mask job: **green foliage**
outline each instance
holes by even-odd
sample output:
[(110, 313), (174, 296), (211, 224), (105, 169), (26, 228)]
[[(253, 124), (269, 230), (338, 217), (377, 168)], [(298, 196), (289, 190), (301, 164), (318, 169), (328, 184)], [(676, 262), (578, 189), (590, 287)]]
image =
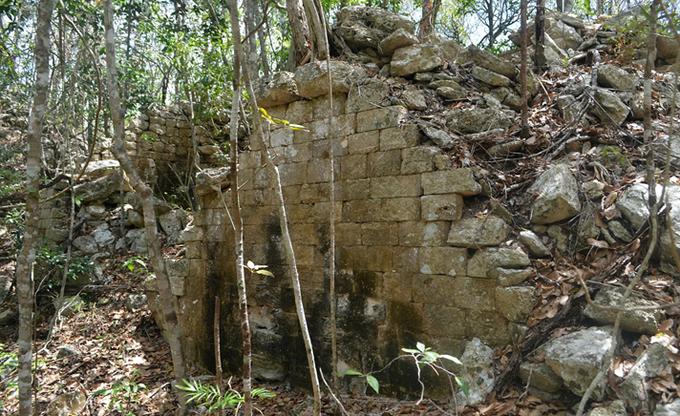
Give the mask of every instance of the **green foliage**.
[(22, 187), (23, 183), (23, 179), (21, 173), (14, 169), (0, 168), (0, 200), (12, 195), (19, 191)]
[[(209, 412), (220, 410), (235, 409), (234, 414), (238, 414), (238, 410), (244, 402), (244, 396), (239, 392), (229, 387), (223, 394), (215, 384), (208, 384), (196, 379), (185, 379), (177, 385), (177, 388), (185, 393), (188, 398), (187, 402), (206, 407)], [(263, 388), (254, 388), (251, 392), (251, 398), (256, 399), (262, 398), (263, 399), (275, 397), (275, 394)]]
[[(49, 290), (53, 290), (60, 286), (61, 278), (66, 261), (66, 254), (52, 245), (45, 244), (37, 251), (36, 261), (36, 265), (43, 270), (47, 277), (45, 280), (45, 286)], [(67, 279), (72, 280), (76, 280), (89, 274), (94, 272), (94, 264), (92, 260), (89, 256), (83, 256), (81, 257), (71, 257), (69, 264), (69, 268), (67, 274)]]
[(369, 373), (363, 373), (357, 370), (351, 369), (347, 369), (341, 376), (348, 376), (355, 377), (364, 378), (368, 386), (377, 394), (379, 394), (379, 382), (376, 377)]
[[(14, 395), (18, 385), (17, 376), (17, 372), (19, 364), (17, 353), (7, 350), (5, 344), (0, 343), (0, 391), (10, 392)], [(43, 368), (46, 364), (45, 360), (41, 359), (37, 359), (35, 363), (36, 368)], [(2, 403), (0, 400), (0, 410), (2, 410)]]
[(270, 277), (274, 277), (274, 275), (271, 271), (267, 270), (266, 270), (268, 266), (264, 265), (257, 265), (253, 262), (249, 260), (247, 262), (245, 266), (250, 272), (252, 275), (253, 273), (257, 274)]
[(133, 273), (140, 274), (145, 274), (149, 272), (146, 261), (146, 258), (141, 256), (134, 256), (129, 258), (123, 263), (122, 267)]
[(117, 411), (126, 416), (136, 416), (134, 409), (135, 405), (139, 404), (141, 393), (147, 387), (142, 383), (138, 383), (133, 380), (123, 380), (114, 384), (111, 388), (98, 390), (94, 392), (94, 396), (109, 396), (110, 398), (108, 409)]

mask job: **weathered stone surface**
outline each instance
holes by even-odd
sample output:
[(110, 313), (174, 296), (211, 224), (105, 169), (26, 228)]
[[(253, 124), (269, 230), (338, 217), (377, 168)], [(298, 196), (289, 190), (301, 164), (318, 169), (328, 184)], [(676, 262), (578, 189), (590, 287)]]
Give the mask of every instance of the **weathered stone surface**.
[(669, 36), (657, 35), (656, 39), (657, 57), (665, 60), (669, 62), (673, 61), (677, 56), (680, 50), (680, 44), (678, 44), (677, 40)]
[(533, 255), (537, 257), (547, 257), (551, 254), (549, 249), (545, 245), (538, 235), (536, 235), (533, 231), (529, 230), (524, 230), (519, 233), (519, 240), (529, 251)]
[[(326, 62), (316, 61), (297, 68), (295, 72), (294, 79), (298, 89), (298, 93), (301, 97), (308, 98), (313, 98), (328, 94), (329, 84), (328, 79), (327, 66)], [(331, 65), (330, 69), (334, 93), (345, 93), (349, 91), (351, 86), (355, 80), (365, 76), (365, 72), (361, 67), (355, 66), (343, 61), (331, 60)]]
[(420, 90), (412, 88), (408, 88), (404, 90), (401, 96), (401, 99), (406, 107), (411, 110), (424, 110), (427, 108), (427, 104), (425, 96)]
[(583, 41), (583, 39), (576, 29), (560, 20), (555, 19), (554, 17), (546, 16), (545, 21), (545, 31), (553, 40), (558, 47), (564, 50), (572, 49), (576, 51)]
[(386, 104), (389, 92), (388, 85), (380, 79), (374, 78), (368, 78), (363, 80), (358, 80), (349, 91), (346, 103), (346, 112), (348, 113), (364, 111), (381, 107)]
[(518, 71), (515, 65), (507, 61), (505, 61), (492, 54), (481, 49), (475, 46), (470, 46), (468, 49), (468, 53), (472, 61), (478, 66), (513, 79), (517, 76)]
[[(607, 328), (592, 327), (571, 333), (552, 340), (545, 347), (545, 357), (546, 363), (563, 381), (566, 387), (575, 394), (582, 396), (599, 371), (613, 341), (613, 337)], [(604, 395), (604, 384), (600, 384), (593, 393), (593, 399), (600, 400)]]
[(478, 66), (474, 66), (471, 73), (472, 77), (481, 82), (490, 86), (497, 87), (506, 87), (512, 84), (511, 80), (505, 76), (486, 69), (482, 67)]
[(425, 136), (431, 140), (436, 145), (441, 148), (446, 150), (451, 148), (453, 146), (454, 140), (452, 136), (447, 132), (443, 130), (432, 127), (426, 126), (420, 126), (421, 129)]
[(512, 322), (525, 323), (536, 301), (536, 291), (534, 287), (515, 286), (513, 287), (497, 287), (495, 293), (496, 309), (507, 319)]
[(148, 299), (146, 295), (142, 293), (134, 293), (128, 295), (126, 299), (126, 305), (129, 310), (134, 312), (146, 306)]
[(413, 247), (424, 246), (441, 246), (445, 245), (447, 235), (449, 226), (448, 222), (444, 221), (423, 222), (421, 221), (407, 221), (399, 223), (399, 244), (403, 246)]
[(680, 412), (680, 399), (678, 399), (666, 404), (657, 404), (657, 405), (654, 411), (653, 416), (677, 416)]
[(294, 78), (294, 74), (290, 72), (282, 71), (274, 75), (272, 80), (258, 89), (257, 97), (258, 105), (265, 108), (274, 107), (292, 102), (298, 100), (299, 98), (297, 85)]
[(384, 129), (380, 131), (380, 150), (384, 151), (396, 149), (402, 149), (414, 146), (418, 144), (420, 137), (420, 132), (417, 125), (413, 124), (408, 124), (398, 127)]
[(625, 71), (625, 70), (615, 65), (609, 64), (604, 64), (598, 67), (597, 80), (598, 84), (601, 86), (621, 91), (630, 91), (634, 90), (638, 82), (638, 77)]
[(591, 410), (587, 414), (587, 416), (627, 416), (628, 413), (624, 404), (622, 400), (616, 400), (606, 405), (608, 406), (597, 407)]
[(115, 173), (119, 172), (120, 168), (120, 165), (118, 161), (113, 159), (105, 159), (107, 160), (90, 161), (85, 169), (83, 177), (90, 179), (95, 179)]
[(187, 213), (181, 209), (175, 209), (158, 217), (161, 228), (166, 235), (168, 244), (175, 244), (179, 242), (181, 232), (186, 225), (188, 218)]
[(457, 193), (466, 196), (478, 195), (481, 191), (481, 185), (476, 181), (472, 170), (468, 168), (460, 168), (444, 171), (426, 172), (422, 174), (421, 183), (425, 195)]
[(442, 97), (449, 100), (463, 100), (467, 98), (467, 91), (461, 87), (457, 88), (444, 86), (436, 88), (436, 92), (437, 94)]
[(388, 176), (372, 178), (370, 183), (371, 195), (374, 198), (389, 198), (396, 197), (421, 196), (420, 175), (401, 175), (399, 176)]
[(402, 106), (392, 106), (388, 107), (364, 111), (357, 114), (357, 132), (362, 132), (381, 129), (385, 129), (398, 126), (406, 119), (408, 112), (406, 108)]
[(395, 50), (390, 65), (391, 75), (405, 77), (420, 72), (426, 72), (434, 69), (444, 64), (444, 62), (440, 55), (438, 48), (432, 45), (412, 45)]
[(568, 166), (564, 164), (559, 164), (552, 167), (543, 173), (528, 190), (536, 195), (532, 208), (531, 217), (532, 222), (538, 224), (550, 224), (570, 218), (580, 210), (581, 206), (578, 196), (578, 185)]
[(607, 224), (609, 230), (614, 237), (624, 242), (628, 243), (633, 240), (633, 236), (628, 230), (621, 222), (616, 220), (612, 220)]
[(74, 187), (75, 197), (83, 203), (88, 203), (98, 201), (103, 201), (115, 192), (119, 192), (120, 189), (121, 177), (119, 173), (113, 173), (96, 179), (79, 184)]
[(107, 223), (103, 223), (95, 228), (92, 234), (92, 236), (99, 247), (103, 248), (109, 246), (115, 242), (115, 237), (112, 232), (111, 232)]
[(401, 168), (401, 174), (412, 174), (432, 171), (434, 167), (434, 156), (442, 153), (439, 148), (432, 146), (419, 146), (417, 147), (403, 149), (401, 157), (402, 161)]
[[(652, 335), (657, 332), (658, 325), (664, 315), (661, 310), (625, 310), (628, 308), (657, 306), (657, 303), (643, 299), (638, 296), (631, 294), (625, 303), (621, 321), (621, 328), (627, 331)], [(623, 297), (624, 290), (620, 288), (603, 287), (597, 294), (594, 300), (595, 304), (611, 307), (618, 307)], [(616, 318), (617, 310), (606, 310), (595, 307), (589, 304), (584, 310), (584, 314), (599, 323), (604, 324), (613, 324)]]
[(398, 28), (398, 29), (383, 39), (379, 44), (379, 49), (382, 55), (390, 57), (396, 49), (406, 47), (418, 43), (418, 38), (412, 33), (402, 28)]
[(530, 268), (522, 269), (513, 269), (498, 267), (496, 270), (498, 282), (501, 286), (513, 286), (518, 285), (522, 283), (527, 279), (534, 274), (534, 270)]
[(600, 88), (595, 88), (594, 91), (593, 96), (598, 105), (591, 108), (593, 112), (604, 124), (613, 124), (618, 126), (623, 124), (631, 111), (623, 102), (616, 93), (606, 89)]
[(477, 217), (465, 218), (452, 224), (447, 241), (448, 244), (460, 247), (474, 248), (488, 246), (497, 246), (507, 239), (511, 227), (502, 219), (492, 215), (482, 218)]
[(464, 206), (463, 197), (459, 194), (444, 194), (440, 195), (428, 195), (421, 197), (421, 209), (422, 219), (426, 221), (436, 221), (440, 220), (457, 221), (462, 217), (462, 210)]
[[(648, 198), (648, 185), (641, 183), (637, 184), (634, 184), (629, 187), (621, 194), (616, 203), (616, 206), (624, 217), (632, 226), (635, 232), (649, 219)], [(659, 195), (658, 190), (656, 195)]]
[(525, 268), (530, 265), (530, 261), (526, 253), (518, 247), (503, 247), (499, 248), (487, 248), (478, 250), (468, 262), (467, 275), (473, 277), (480, 277), (497, 278), (498, 274), (498, 268), (513, 269)]
[(420, 272), (424, 274), (446, 275), (455, 276), (465, 276), (467, 253), (465, 249), (449, 247), (422, 247), (419, 251)]
[(551, 393), (558, 393), (563, 387), (563, 383), (557, 374), (545, 363), (540, 363), (524, 362), (520, 364), (519, 374), (524, 386), (528, 385), (539, 390)]
[(488, 394), (492, 391), (495, 383), (493, 364), (493, 349), (487, 346), (478, 338), (473, 338), (466, 346), (460, 360), (464, 364), (460, 375), (467, 383), (469, 387), (469, 394), (465, 395), (462, 391), (458, 391), (456, 397), (456, 403), (461, 406), (473, 405), (483, 402)]
[(98, 250), (97, 244), (94, 238), (89, 235), (85, 236), (80, 236), (76, 237), (73, 241), (73, 246), (78, 250), (86, 254), (95, 254)]
[(646, 351), (639, 357), (620, 386), (620, 397), (633, 409), (644, 409), (648, 408), (650, 388), (649, 383), (650, 380), (665, 373), (671, 374), (669, 354), (668, 348), (659, 343), (653, 343), (648, 346)]
[(341, 37), (353, 51), (359, 51), (368, 48), (377, 49), (380, 42), (390, 34), (399, 29), (403, 29), (408, 33), (414, 33), (414, 26), (411, 21), (403, 17), (380, 8), (361, 6), (351, 6), (341, 9), (336, 16), (336, 22), (333, 29), (335, 33)]
[(147, 248), (145, 235), (145, 231), (142, 229), (134, 229), (127, 232), (125, 238), (129, 248), (133, 252), (139, 254), (147, 254)]
[(185, 280), (189, 273), (189, 260), (185, 259), (166, 259), (165, 261), (167, 274), (170, 281), (171, 289), (174, 296), (184, 296)]
[(483, 108), (462, 108), (448, 111), (445, 115), (447, 121), (447, 125), (450, 129), (464, 134), (473, 133), (478, 133), (499, 128), (507, 128), (511, 126), (514, 119), (514, 115), (502, 110)]

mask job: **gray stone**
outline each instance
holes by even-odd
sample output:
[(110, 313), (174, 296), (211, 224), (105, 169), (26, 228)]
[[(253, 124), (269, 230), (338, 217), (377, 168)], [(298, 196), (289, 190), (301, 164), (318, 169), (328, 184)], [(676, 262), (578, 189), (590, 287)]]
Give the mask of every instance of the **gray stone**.
[[(297, 68), (295, 72), (294, 79), (298, 88), (298, 93), (301, 97), (308, 98), (312, 98), (327, 95), (329, 90), (327, 66), (325, 61), (316, 61)], [(365, 77), (366, 73), (361, 67), (355, 66), (343, 61), (331, 60), (330, 70), (331, 74), (333, 93), (347, 93), (350, 89), (351, 85), (359, 79)]]
[(84, 206), (84, 210), (88, 217), (96, 219), (101, 219), (105, 217), (107, 213), (106, 207), (101, 204), (92, 204)]
[(98, 246), (101, 248), (107, 247), (111, 245), (115, 242), (115, 237), (112, 232), (111, 232), (107, 223), (105, 223), (96, 227), (92, 234), (93, 237)]
[(619, 396), (633, 409), (644, 409), (648, 407), (650, 387), (648, 381), (665, 373), (671, 374), (670, 361), (668, 357), (668, 351), (666, 347), (659, 343), (653, 343), (648, 346), (646, 351), (642, 353), (628, 373), (625, 379), (620, 386), (620, 392)]
[(437, 88), (436, 89), (436, 93), (443, 98), (449, 100), (463, 100), (467, 98), (467, 91), (461, 87), (457, 88), (446, 86), (442, 86)]
[(512, 140), (507, 142), (495, 145), (487, 149), (488, 154), (493, 157), (504, 157), (509, 155), (520, 150), (524, 147), (525, 142), (522, 140)]
[(522, 286), (514, 286), (512, 287), (497, 287), (495, 291), (495, 303), (497, 311), (511, 322), (525, 323), (536, 302), (536, 289), (532, 287)]
[(424, 195), (457, 193), (466, 196), (478, 195), (481, 191), (481, 185), (476, 181), (472, 170), (468, 168), (460, 168), (448, 170), (422, 173), (421, 178), (421, 184)]
[(633, 236), (628, 230), (621, 222), (616, 220), (611, 220), (607, 225), (609, 230), (613, 236), (622, 241), (628, 243), (633, 240)]
[(464, 204), (462, 196), (458, 194), (446, 194), (442, 195), (428, 195), (421, 197), (421, 209), (422, 219), (426, 221), (437, 221), (442, 220), (451, 221), (455, 221), (460, 219), (462, 215), (462, 211)]
[(202, 241), (204, 237), (203, 229), (192, 224), (188, 224), (182, 231), (180, 234), (180, 241), (184, 243), (198, 241)]
[(135, 210), (131, 209), (126, 211), (126, 220), (127, 224), (135, 228), (140, 228), (144, 226), (144, 219), (142, 214)]
[(356, 52), (369, 48), (376, 50), (381, 41), (397, 30), (402, 29), (409, 33), (414, 33), (414, 25), (409, 19), (380, 8), (361, 6), (349, 6), (341, 9), (336, 16), (336, 22), (332, 30), (344, 40), (351, 49)]
[(111, 159), (104, 160), (90, 161), (84, 171), (83, 177), (91, 180), (96, 179), (116, 173), (120, 171), (120, 165), (118, 161), (119, 160)]
[(509, 225), (502, 219), (492, 215), (483, 218), (475, 217), (465, 218), (457, 222), (453, 222), (447, 239), (447, 243), (454, 246), (472, 248), (488, 246), (497, 246), (506, 240), (511, 229)]
[(468, 108), (449, 110), (445, 115), (449, 129), (466, 134), (471, 133), (478, 133), (500, 128), (507, 128), (512, 125), (515, 117), (511, 110), (505, 111), (494, 109)]
[(409, 46), (418, 43), (418, 37), (402, 28), (399, 28), (382, 40), (379, 44), (379, 49), (382, 55), (390, 57), (396, 49)]
[(447, 132), (443, 130), (432, 127), (421, 125), (420, 128), (424, 135), (432, 141), (436, 145), (441, 148), (445, 150), (451, 149), (453, 145), (454, 140), (452, 136)]
[(557, 97), (556, 102), (559, 109), (565, 122), (571, 123), (576, 121), (582, 109), (581, 103), (576, 101), (576, 99), (573, 95), (565, 94)]
[(628, 416), (625, 405), (622, 400), (615, 400), (606, 406), (594, 408), (587, 413), (587, 416)]
[(512, 84), (511, 80), (505, 76), (486, 69), (479, 66), (474, 66), (471, 73), (472, 77), (481, 82), (490, 86), (495, 87), (506, 87)]
[(352, 87), (348, 94), (346, 104), (346, 113), (359, 112), (379, 108), (385, 105), (389, 105), (388, 101), (389, 89), (388, 85), (380, 79), (374, 78), (370, 78), (362, 80), (358, 80)]
[(502, 60), (496, 56), (473, 45), (467, 48), (468, 52), (470, 58), (476, 65), (486, 69), (505, 76), (514, 80), (518, 73), (517, 67), (510, 62)]
[(605, 184), (597, 180), (593, 180), (582, 183), (581, 188), (582, 192), (591, 200), (597, 200), (601, 198), (604, 194), (604, 190)]
[(550, 36), (558, 47), (564, 50), (572, 49), (576, 51), (583, 41), (583, 39), (576, 29), (560, 20), (555, 19), (554, 17), (546, 16), (545, 21), (545, 28), (546, 34)]
[(158, 217), (161, 228), (166, 235), (168, 244), (177, 244), (179, 241), (180, 233), (186, 225), (188, 218), (187, 213), (182, 209), (175, 209), (167, 213)]
[(290, 72), (282, 71), (275, 74), (272, 80), (259, 88), (256, 96), (259, 106), (269, 108), (290, 103), (299, 99), (298, 89), (294, 79), (294, 74)]
[(17, 322), (18, 316), (18, 311), (14, 308), (7, 308), (9, 309), (4, 309), (0, 310), (0, 325), (6, 326), (14, 323)]
[(543, 363), (521, 362), (519, 370), (519, 375), (524, 385), (528, 385), (539, 390), (551, 393), (559, 393), (563, 387), (563, 383), (559, 377), (547, 364)]
[(499, 248), (485, 248), (477, 251), (468, 262), (467, 271), (467, 275), (471, 277), (494, 278), (498, 278), (498, 268), (509, 269), (516, 269), (525, 268), (530, 265), (530, 260), (525, 252), (518, 247), (501, 247)]
[(82, 236), (76, 237), (73, 241), (73, 246), (78, 250), (86, 254), (95, 254), (98, 250), (97, 244), (93, 236), (88, 235), (86, 236)]
[(665, 60), (671, 64), (676, 58), (680, 49), (680, 45), (676, 39), (669, 36), (657, 35), (656, 40), (657, 57)]
[(126, 303), (127, 308), (131, 311), (135, 311), (141, 309), (147, 305), (148, 300), (146, 295), (142, 293), (135, 294), (130, 294), (127, 296)]
[(144, 229), (134, 229), (127, 232), (125, 238), (129, 248), (133, 252), (139, 254), (147, 254), (147, 247)]
[(532, 205), (531, 218), (532, 222), (538, 224), (549, 224), (561, 221), (570, 218), (577, 213), (582, 208), (578, 196), (578, 185), (574, 177), (566, 164), (559, 164), (552, 167), (543, 173), (529, 189), (529, 193), (534, 193), (536, 196)]
[[(667, 226), (661, 233), (660, 243), (662, 259), (671, 264), (675, 264), (673, 259), (674, 253), (680, 253), (680, 186), (676, 185), (668, 185), (667, 192), (668, 202), (671, 208), (670, 213), (670, 231)], [(672, 274), (678, 275), (680, 272), (677, 268), (671, 267), (671, 269), (675, 269)], [(660, 197), (661, 193), (657, 191), (657, 195)], [(671, 231), (673, 234), (673, 238), (671, 238)], [(673, 239), (675, 243), (675, 247), (673, 244)]]
[(680, 414), (680, 399), (678, 399), (666, 404), (657, 404), (657, 405), (654, 411), (653, 416), (676, 416)]
[(528, 230), (524, 230), (519, 233), (519, 240), (529, 251), (533, 255), (537, 257), (547, 257), (551, 254), (549, 249), (545, 245), (538, 235), (532, 231)]
[[(608, 328), (591, 327), (568, 334), (549, 341), (545, 348), (545, 357), (546, 363), (563, 381), (566, 387), (576, 395), (582, 396), (602, 366), (611, 345), (614, 340)], [(604, 396), (604, 384), (599, 384), (593, 393), (593, 398), (600, 401)]]
[[(621, 320), (621, 328), (627, 331), (652, 335), (657, 332), (658, 324), (663, 318), (664, 314), (659, 310), (624, 310)], [(619, 306), (625, 289), (621, 288), (603, 287), (597, 294), (594, 300), (595, 304), (606, 306)], [(595, 307), (589, 304), (584, 310), (584, 314), (599, 323), (604, 324), (613, 324), (616, 318), (617, 310), (608, 310)], [(631, 294), (625, 303), (624, 308), (645, 307), (650, 307), (657, 306), (657, 303), (641, 298), (637, 295)]]
[(406, 107), (411, 110), (425, 110), (427, 107), (427, 103), (424, 94), (420, 90), (412, 88), (408, 88), (401, 94), (401, 99)]
[(84, 300), (78, 295), (72, 296), (65, 296), (63, 299), (63, 303), (59, 306), (59, 298), (55, 298), (54, 301), (55, 308), (61, 307), (61, 315), (65, 317), (69, 317), (74, 315), (81, 311), (85, 308), (86, 304)]
[(62, 344), (64, 345), (60, 345), (57, 349), (57, 353), (56, 358), (59, 359), (71, 356), (77, 356), (81, 355), (81, 351), (77, 348), (75, 346), (68, 344)]
[(404, 77), (421, 72), (427, 72), (443, 65), (444, 62), (439, 53), (439, 49), (432, 45), (414, 45), (397, 49), (394, 53), (391, 63), (391, 75)]
[(183, 296), (184, 294), (185, 281), (189, 273), (189, 265), (187, 259), (166, 259), (165, 261), (167, 274), (170, 281), (171, 289), (174, 296)]
[(630, 113), (630, 109), (626, 106), (616, 93), (606, 89), (600, 88), (594, 88), (593, 95), (597, 105), (591, 107), (594, 114), (605, 124), (613, 124), (619, 126), (623, 124)]
[(638, 77), (627, 72), (618, 66), (610, 64), (604, 64), (599, 66), (597, 74), (597, 81), (600, 86), (610, 88), (621, 91), (630, 91), (634, 90), (638, 82)]
[(121, 177), (119, 173), (113, 173), (93, 180), (84, 182), (75, 186), (74, 188), (75, 198), (82, 203), (99, 202), (106, 200), (112, 193), (120, 191)]
[(499, 267), (496, 269), (498, 284), (502, 286), (513, 286), (518, 285), (522, 283), (534, 274), (534, 270), (532, 268), (520, 269), (511, 269)]
[[(641, 183), (630, 185), (621, 195), (616, 202), (616, 206), (623, 216), (632, 226), (636, 233), (649, 218), (648, 199), (648, 185)], [(660, 195), (658, 191), (657, 189), (657, 195)]]
[(465, 349), (460, 359), (463, 364), (463, 368), (459, 375), (469, 385), (469, 394), (465, 395), (462, 391), (457, 391), (456, 403), (460, 406), (468, 406), (478, 404), (484, 402), (487, 396), (493, 389), (495, 382), (493, 363), (494, 350), (487, 346), (477, 338), (474, 338), (466, 344)]

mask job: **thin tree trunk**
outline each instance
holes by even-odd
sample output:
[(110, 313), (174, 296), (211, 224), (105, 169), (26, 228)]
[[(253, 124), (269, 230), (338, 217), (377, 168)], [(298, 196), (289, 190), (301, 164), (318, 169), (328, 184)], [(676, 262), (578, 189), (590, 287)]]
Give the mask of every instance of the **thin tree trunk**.
[(547, 64), (545, 54), (545, 22), (544, 18), (545, 14), (545, 0), (536, 0), (535, 30), (535, 44), (534, 65), (537, 73), (541, 73), (545, 69)]
[[(278, 168), (273, 162), (264, 141), (264, 133), (255, 94), (248, 69), (241, 60), (241, 65), (243, 73), (243, 80), (247, 90), (255, 127), (255, 136), (259, 143), (269, 171), (270, 178), (274, 185), (274, 192), (277, 198), (279, 220), (284, 248), (289, 268), (295, 301), (296, 310), (306, 353), (310, 375), (310, 382), (312, 387), (314, 399), (313, 404), (313, 416), (320, 416), (321, 397), (319, 380), (316, 369), (316, 364), (309, 330), (306, 319), (302, 297), (302, 293), (296, 259), (288, 225), (287, 215)], [(238, 11), (236, 0), (229, 0), (229, 6), (231, 17), (231, 23), (233, 27), (238, 27)], [(239, 31), (233, 31), (234, 55), (242, 59), (243, 53), (241, 49), (240, 35)]]
[[(185, 377), (185, 366), (182, 345), (181, 329), (178, 322), (178, 303), (176, 297), (172, 294), (170, 284), (163, 257), (157, 232), (157, 224), (152, 190), (141, 178), (136, 168), (125, 149), (124, 140), (124, 125), (118, 85), (115, 50), (115, 34), (113, 24), (113, 11), (112, 0), (104, 0), (104, 16), (106, 59), (108, 78), (109, 102), (114, 132), (113, 139), (112, 152), (120, 164), (135, 191), (140, 197), (142, 202), (146, 243), (153, 270), (155, 274), (160, 304), (166, 326), (166, 336), (171, 352), (175, 378), (178, 383)], [(183, 408), (182, 396), (180, 394), (180, 404)]]
[(298, 66), (308, 62), (311, 57), (310, 53), (312, 45), (309, 28), (302, 0), (286, 0), (286, 8), (291, 31), (291, 50), (294, 56), (294, 65)]
[(527, 83), (528, 59), (527, 55), (528, 41), (527, 16), (527, 6), (528, 0), (521, 0), (520, 4), (521, 24), (521, 58), (520, 75), (521, 97), (522, 106), (521, 111), (521, 124), (520, 137), (525, 138), (529, 137), (530, 133), (528, 123), (528, 92)]
[(37, 7), (37, 13), (35, 43), (35, 63), (36, 73), (33, 102), (29, 121), (28, 146), (26, 165), (26, 223), (21, 251), (18, 257), (16, 275), (19, 314), (18, 353), (19, 368), (18, 372), (19, 416), (32, 416), (33, 408), (31, 392), (33, 379), (31, 367), (32, 361), (33, 313), (33, 268), (36, 251), (36, 245), (40, 237), (38, 228), (40, 207), (39, 194), (42, 149), (41, 136), (49, 88), (49, 69), (51, 18), (54, 6), (54, 0), (40, 0)]
[(418, 32), (418, 36), (421, 40), (428, 35), (433, 32), (434, 22), (433, 18), (434, 16), (434, 7), (433, 0), (423, 0), (421, 12), (421, 19), (419, 23)]
[(327, 46), (324, 41), (325, 32), (321, 23), (323, 10), (319, 0), (303, 0), (304, 5), (307, 15), (307, 19), (310, 24), (310, 28), (312, 36), (314, 54), (316, 59), (324, 59), (329, 56)]
[[(242, 349), (242, 373), (243, 381), (244, 411), (245, 416), (252, 416), (251, 392), (252, 388), (252, 356), (251, 333), (249, 321), (246, 284), (244, 265), (244, 235), (239, 192), (238, 149), (238, 131), (241, 85), (241, 67), (245, 72), (252, 68), (257, 68), (257, 62), (242, 62), (242, 53), (235, 51), (233, 66), (233, 92), (230, 125), (230, 133), (231, 175), (232, 221), (234, 229), (234, 244), (237, 282), (241, 323)], [(231, 1), (228, 6), (230, 12), (232, 37), (236, 48), (240, 49), (241, 42), (240, 38), (240, 26), (237, 19), (238, 9)], [(254, 22), (246, 22), (246, 28), (254, 26)], [(255, 43), (247, 42), (247, 46), (255, 47)], [(247, 55), (255, 54), (255, 49), (251, 49)], [(246, 10), (251, 9), (255, 6), (246, 5)], [(254, 18), (253, 13), (245, 19)], [(249, 1), (254, 4), (254, 0)]]

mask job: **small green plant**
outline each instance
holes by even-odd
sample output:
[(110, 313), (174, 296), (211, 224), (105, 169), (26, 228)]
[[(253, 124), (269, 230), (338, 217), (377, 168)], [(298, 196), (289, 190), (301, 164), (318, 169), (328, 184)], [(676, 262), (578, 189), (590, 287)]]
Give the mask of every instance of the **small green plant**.
[(14, 391), (17, 386), (16, 371), (18, 367), (18, 359), (16, 353), (6, 350), (4, 344), (0, 343), (0, 390), (5, 391)]
[(124, 268), (133, 273), (138, 273), (140, 274), (148, 272), (148, 268), (144, 257), (139, 256), (135, 256), (126, 260), (123, 264), (123, 268)]
[[(234, 409), (234, 415), (237, 415), (240, 408), (244, 402), (244, 398), (242, 394), (231, 387), (231, 377), (227, 383), (228, 387), (223, 394), (216, 385), (205, 383), (199, 380), (193, 379), (185, 379), (177, 385), (177, 388), (185, 393), (188, 398), (187, 403), (194, 403), (200, 406), (204, 406), (211, 412), (221, 410)], [(263, 399), (275, 397), (275, 394), (263, 388), (254, 388), (251, 392), (252, 399)]]
[(116, 383), (109, 389), (102, 389), (94, 392), (94, 396), (109, 396), (110, 398), (108, 409), (117, 411), (126, 416), (136, 416), (136, 414), (133, 410), (139, 403), (141, 392), (147, 388), (143, 383), (138, 383), (132, 380), (123, 380)]
[(266, 265), (257, 265), (253, 262), (249, 260), (246, 264), (245, 266), (249, 271), (252, 274), (257, 274), (270, 277), (274, 277), (274, 275), (271, 271), (267, 270), (265, 270), (269, 267)]
[(351, 369), (347, 369), (341, 376), (346, 376), (364, 378), (368, 386), (370, 386), (373, 391), (377, 394), (379, 394), (379, 382), (376, 377), (369, 373), (363, 373), (357, 370)]
[(147, 132), (143, 132), (140, 137), (142, 140), (151, 143), (153, 143), (157, 141), (157, 137)]
[[(36, 259), (36, 264), (43, 270), (46, 277), (44, 284), (50, 290), (55, 288), (60, 285), (63, 269), (66, 263), (66, 254), (55, 247), (45, 243), (38, 251)], [(94, 272), (94, 263), (89, 256), (83, 256), (70, 258), (67, 278), (74, 281), (86, 275)]]

